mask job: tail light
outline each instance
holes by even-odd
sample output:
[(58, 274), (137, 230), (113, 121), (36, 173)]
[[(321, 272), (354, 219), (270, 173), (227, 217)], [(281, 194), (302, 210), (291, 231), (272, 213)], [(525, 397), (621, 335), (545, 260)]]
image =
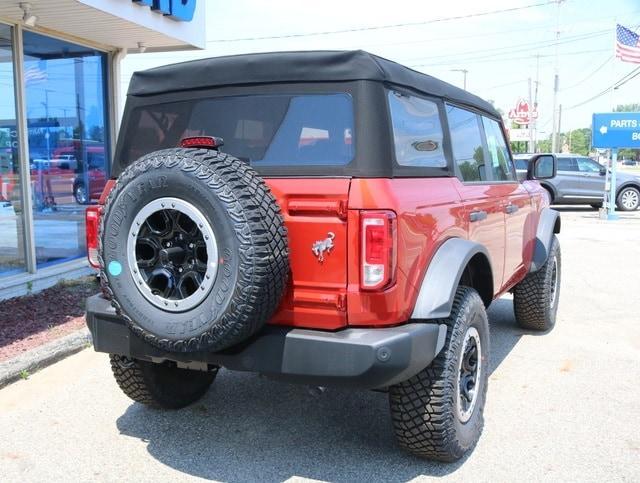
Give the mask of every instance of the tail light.
[(379, 290), (387, 287), (395, 282), (397, 259), (396, 215), (392, 212), (386, 211), (377, 211), (375, 212), (361, 212), (361, 288), (368, 290)]
[(225, 144), (222, 138), (210, 136), (192, 136), (182, 138), (180, 142), (180, 147), (185, 148), (194, 148), (217, 149)]
[(98, 235), (101, 212), (102, 212), (102, 207), (98, 205), (94, 206), (87, 207), (85, 214), (86, 230), (86, 241), (88, 260), (90, 265), (95, 268), (100, 268), (98, 257)]

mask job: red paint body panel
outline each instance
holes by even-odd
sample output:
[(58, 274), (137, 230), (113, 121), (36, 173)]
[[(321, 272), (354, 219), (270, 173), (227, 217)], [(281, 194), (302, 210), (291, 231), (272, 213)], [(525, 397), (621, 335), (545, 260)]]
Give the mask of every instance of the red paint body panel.
[[(266, 181), (281, 207), (288, 233), (291, 271), (288, 290), (279, 308), (269, 323), (321, 329), (338, 329), (347, 325), (347, 293), (348, 233), (351, 228), (347, 221), (347, 206), (351, 179), (317, 179), (267, 178)], [(330, 233), (334, 234), (332, 250), (324, 255), (324, 259), (321, 263), (312, 250), (314, 243), (328, 238)]]
[[(463, 184), (457, 178), (333, 179), (315, 179), (267, 178), (267, 183), (281, 206), (289, 234), (291, 271), (288, 291), (270, 324), (334, 330), (347, 326), (372, 327), (399, 325), (407, 321), (411, 314), (430, 260), (443, 242), (452, 237), (470, 239), (484, 245), (489, 251), (494, 272), (494, 293), (496, 297), (508, 290), (525, 276), (530, 266), (540, 208), (541, 188), (518, 183)], [(395, 283), (383, 291), (365, 291), (360, 288), (360, 214), (362, 210), (391, 210), (397, 215), (398, 264)], [(321, 263), (311, 249), (314, 243), (326, 239), (329, 233), (334, 233), (333, 248)], [(480, 222), (469, 223), (469, 213), (475, 209), (487, 211), (487, 219)], [(504, 210), (509, 203), (518, 206), (516, 213), (507, 215)]]
[[(347, 303), (349, 326), (384, 326), (401, 324), (409, 319), (428, 264), (436, 250), (446, 239), (453, 237), (466, 238), (467, 229), (463, 209), (451, 178), (396, 178), (392, 179), (353, 179), (349, 203), (350, 214), (356, 218), (360, 210), (392, 210), (397, 214), (398, 252), (398, 271), (395, 285), (382, 292), (363, 292), (359, 290), (359, 273), (358, 260), (359, 238), (357, 232), (350, 237), (349, 282)], [(356, 220), (352, 223), (350, 218), (349, 226), (359, 226)]]

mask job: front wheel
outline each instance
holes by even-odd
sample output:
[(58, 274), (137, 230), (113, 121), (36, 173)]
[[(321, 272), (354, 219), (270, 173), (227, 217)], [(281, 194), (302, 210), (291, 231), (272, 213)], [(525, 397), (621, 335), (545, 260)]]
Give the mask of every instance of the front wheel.
[(408, 380), (389, 388), (389, 398), (392, 420), (396, 437), (401, 447), (416, 455), (430, 459), (448, 462), (457, 460), (474, 447), (480, 437), (483, 426), (483, 409), (485, 404), (489, 370), (489, 329), (484, 304), (476, 291), (468, 287), (458, 287), (450, 317), (434, 322), (447, 325), (447, 335), (445, 346), (430, 365)]
[(156, 363), (138, 360), (119, 355), (111, 354), (110, 359), (112, 371), (118, 385), (125, 394), (134, 401), (156, 408), (169, 409), (178, 409), (189, 405), (201, 398), (207, 391), (213, 382), (217, 374), (217, 367), (210, 371), (200, 371), (179, 368), (172, 362)]
[(561, 254), (559, 242), (554, 234), (547, 260), (543, 266), (537, 271), (529, 274), (520, 283), (516, 285), (513, 292), (514, 310), (517, 322), (523, 328), (531, 330), (547, 331), (552, 329), (555, 325), (559, 299), (561, 276)]
[(632, 211), (637, 210), (640, 205), (640, 191), (633, 187), (627, 187), (622, 189), (618, 195), (617, 200), (617, 204), (619, 209), (623, 211)]

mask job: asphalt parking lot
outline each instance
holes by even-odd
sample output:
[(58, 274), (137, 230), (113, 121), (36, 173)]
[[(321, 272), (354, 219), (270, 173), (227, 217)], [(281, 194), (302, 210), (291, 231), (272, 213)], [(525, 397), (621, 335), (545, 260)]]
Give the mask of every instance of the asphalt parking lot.
[(158, 412), (133, 403), (122, 394), (111, 377), (106, 356), (86, 350), (0, 391), (0, 481), (128, 481), (169, 481), (199, 479), (230, 481), (280, 481), (304, 479), (338, 481), (403, 481), (445, 477), (452, 480), (499, 481), (557, 480), (570, 481), (640, 481), (640, 417), (637, 410), (640, 392), (640, 327), (638, 314), (640, 295), (640, 212), (624, 215), (616, 222), (600, 221), (593, 209), (561, 209), (563, 221), (561, 240), (563, 263), (561, 296), (557, 327), (549, 334), (526, 333), (516, 327), (510, 299), (498, 300), (490, 310), (492, 363), (484, 433), (476, 450), (463, 461), (450, 465), (436, 464), (406, 455), (395, 446), (388, 414), (386, 394), (329, 389), (320, 396), (312, 396), (305, 387), (274, 382), (255, 375), (222, 372), (205, 399), (179, 412)]

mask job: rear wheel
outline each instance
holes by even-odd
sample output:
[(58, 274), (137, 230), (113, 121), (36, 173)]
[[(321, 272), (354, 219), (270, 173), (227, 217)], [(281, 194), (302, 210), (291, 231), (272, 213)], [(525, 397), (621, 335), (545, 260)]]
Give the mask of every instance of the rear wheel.
[(637, 209), (640, 205), (640, 191), (634, 187), (627, 187), (622, 189), (619, 193), (617, 197), (617, 204), (619, 209), (623, 211), (633, 211)]
[(434, 322), (447, 324), (447, 336), (445, 346), (430, 365), (408, 380), (389, 388), (389, 397), (393, 426), (400, 446), (421, 457), (448, 462), (457, 460), (474, 447), (480, 437), (483, 426), (483, 410), (485, 403), (489, 369), (489, 329), (484, 304), (476, 291), (468, 287), (460, 287), (456, 293), (451, 315), (446, 319)]
[(193, 403), (202, 397), (207, 391), (217, 375), (217, 368), (208, 372), (178, 368), (174, 363), (166, 362), (161, 364), (133, 359), (123, 356), (111, 354), (110, 358), (112, 371), (117, 383), (123, 392), (134, 401), (156, 408), (171, 409), (178, 409)]
[(82, 183), (78, 183), (74, 188), (74, 197), (77, 203), (83, 205), (89, 203), (87, 191), (85, 185)]

